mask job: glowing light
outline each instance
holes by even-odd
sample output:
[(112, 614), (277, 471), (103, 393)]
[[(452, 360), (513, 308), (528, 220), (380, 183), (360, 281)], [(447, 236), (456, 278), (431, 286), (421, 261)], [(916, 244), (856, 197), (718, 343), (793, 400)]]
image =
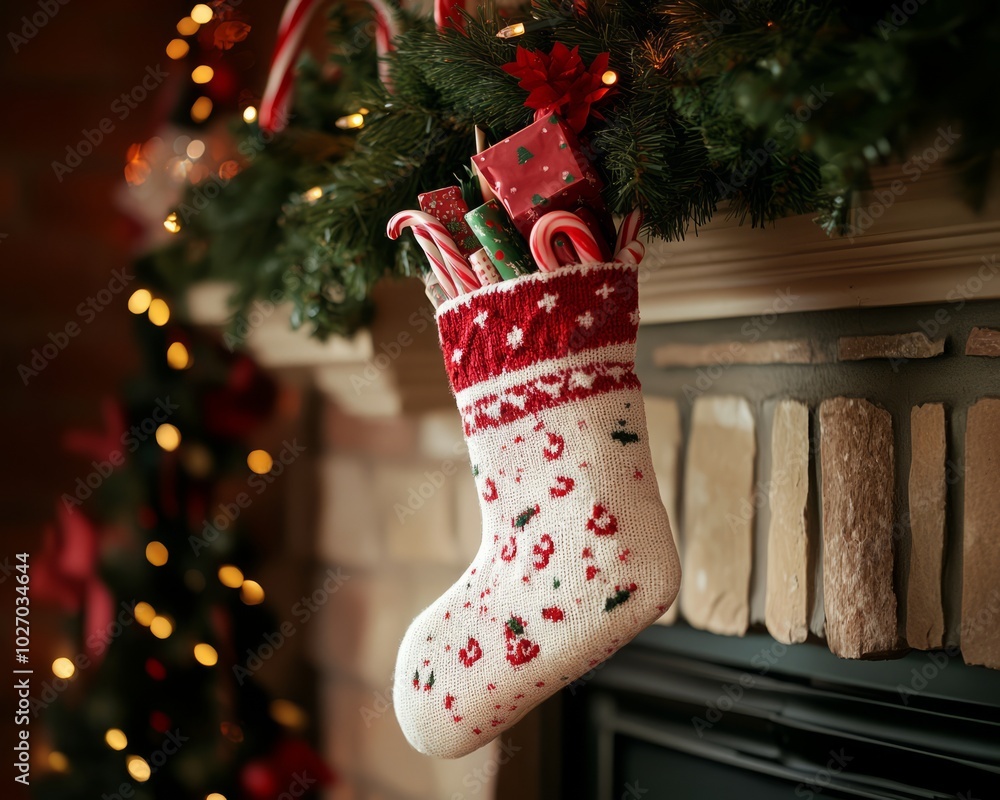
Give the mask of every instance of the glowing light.
[(75, 674), (76, 668), (72, 661), (65, 657), (59, 657), (52, 662), (52, 672), (56, 677), (64, 679), (69, 679)]
[(251, 471), (257, 474), (266, 474), (271, 471), (273, 464), (273, 458), (266, 450), (257, 449), (250, 452), (247, 457), (247, 464)]
[(137, 315), (145, 313), (148, 309), (152, 300), (152, 295), (147, 289), (138, 289), (129, 297), (128, 304), (128, 310), (132, 313)]
[(244, 582), (244, 576), (241, 570), (232, 565), (222, 565), (218, 571), (218, 578), (223, 585), (229, 588), (240, 588)]
[(205, 643), (199, 643), (194, 648), (194, 656), (198, 663), (204, 666), (214, 666), (218, 661), (218, 654), (214, 647)]
[(256, 107), (252, 106), (249, 106), (243, 110), (243, 118), (246, 123), (250, 123), (254, 122), (257, 118), (258, 113)]
[(220, 793), (213, 792), (205, 797), (205, 800), (228, 800), (225, 796)]
[(170, 309), (166, 302), (161, 299), (157, 298), (152, 300), (147, 311), (150, 322), (154, 325), (160, 327), (164, 325), (169, 321), (170, 315)]
[(145, 627), (149, 627), (156, 616), (155, 610), (148, 602), (139, 602), (134, 606), (133, 613), (136, 620)]
[(245, 580), (241, 587), (241, 600), (247, 605), (256, 605), (262, 603), (265, 598), (265, 594), (261, 585), (255, 581), (251, 580)]
[(269, 708), (271, 716), (278, 723), (288, 728), (298, 730), (304, 729), (308, 724), (308, 717), (305, 711), (301, 707), (290, 701), (282, 699), (277, 699), (272, 701)]
[(147, 559), (152, 565), (157, 567), (165, 565), (168, 561), (169, 555), (168, 549), (161, 542), (155, 541), (151, 541), (147, 546), (145, 550), (145, 555)]
[(608, 86), (614, 85), (618, 80), (618, 74), (612, 70), (608, 70), (603, 73), (601, 77), (602, 83)]
[(364, 124), (364, 115), (360, 113), (354, 113), (341, 117), (335, 121), (335, 125), (339, 128), (344, 130), (361, 128)]
[(177, 60), (183, 58), (189, 51), (189, 46), (187, 42), (179, 38), (175, 38), (169, 42), (166, 48), (166, 53), (170, 59)]
[(163, 423), (156, 429), (155, 436), (157, 442), (161, 448), (167, 452), (175, 451), (181, 442), (181, 434), (177, 427), (169, 423)]
[(525, 32), (525, 25), (522, 23), (516, 23), (502, 29), (496, 34), (497, 38), (508, 39), (523, 35)]
[(192, 120), (197, 123), (205, 121), (210, 115), (213, 109), (213, 102), (208, 96), (200, 96), (192, 105), (190, 113)]
[(169, 638), (173, 631), (173, 624), (169, 619), (163, 616), (157, 615), (150, 623), (150, 630), (156, 638), (163, 639)]
[(164, 228), (169, 232), (173, 234), (179, 233), (182, 227), (178, 219), (176, 212), (171, 212), (165, 219), (163, 223)]
[(197, 32), (201, 25), (189, 16), (183, 18), (177, 23), (176, 28), (179, 33), (184, 36), (188, 36)]
[(118, 751), (124, 750), (128, 746), (128, 741), (126, 736), (122, 730), (113, 728), (106, 731), (105, 738), (106, 744), (112, 749)]
[(214, 72), (213, 68), (207, 65), (200, 65), (193, 70), (191, 74), (192, 81), (197, 84), (205, 84), (211, 81), (214, 76)]
[(66, 773), (69, 769), (69, 762), (66, 756), (62, 753), (58, 751), (52, 751), (48, 757), (49, 768), (58, 773)]
[(323, 191), (320, 186), (315, 186), (303, 193), (302, 198), (308, 202), (313, 203), (320, 199), (323, 195)]
[(210, 22), (213, 17), (213, 11), (211, 7), (203, 3), (199, 3), (193, 7), (190, 13), (191, 19), (200, 24), (204, 24)]
[(180, 370), (188, 368), (191, 364), (191, 358), (189, 352), (183, 343), (178, 341), (171, 344), (168, 348), (166, 354), (166, 359), (169, 366), (174, 369)]
[(205, 143), (202, 140), (194, 139), (188, 145), (186, 149), (186, 155), (192, 159), (198, 159), (205, 153), (206, 147)]
[(127, 769), (132, 778), (139, 782), (144, 782), (148, 780), (151, 774), (151, 770), (147, 762), (139, 756), (132, 755), (127, 757)]

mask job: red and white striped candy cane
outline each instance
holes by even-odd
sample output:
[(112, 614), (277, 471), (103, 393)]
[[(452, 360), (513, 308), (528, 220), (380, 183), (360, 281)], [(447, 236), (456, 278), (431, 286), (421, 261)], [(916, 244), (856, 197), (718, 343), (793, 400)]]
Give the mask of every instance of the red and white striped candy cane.
[(460, 293), (454, 282), (450, 273), (445, 265), (444, 260), (437, 246), (427, 232), (415, 227), (413, 230), (415, 238), (427, 258), (433, 273), (437, 278), (441, 287), (448, 296), (454, 298)]
[(638, 239), (638, 234), (644, 220), (643, 214), (640, 208), (636, 207), (626, 215), (617, 234), (615, 247), (616, 259), (617, 261), (617, 254), (623, 250), (632, 242)]
[(638, 265), (643, 259), (645, 252), (644, 246), (637, 239), (629, 242), (620, 250), (616, 254), (614, 260), (619, 263), (634, 264)]
[(460, 293), (477, 289), (481, 285), (478, 278), (466, 258), (461, 254), (447, 230), (441, 222), (432, 216), (418, 210), (398, 212), (387, 224), (387, 235), (395, 240), (405, 228), (412, 227), (415, 234), (420, 232), (430, 238), (439, 251), (452, 282)]
[(601, 251), (591, 231), (579, 217), (568, 211), (556, 210), (542, 215), (532, 228), (529, 242), (532, 255), (542, 271), (553, 271), (562, 266), (553, 248), (552, 240), (556, 233), (563, 233), (571, 242), (580, 264), (599, 263), (603, 261)]
[(466, 7), (463, 0), (434, 0), (434, 14), (435, 24), (438, 31), (443, 31), (447, 28), (452, 28), (458, 31), (464, 31), (464, 18), (461, 14), (458, 9)]
[[(259, 112), (259, 123), (262, 129), (272, 132), (283, 130), (287, 125), (294, 82), (294, 67), (301, 48), (305, 33), (314, 14), (324, 0), (288, 0), (281, 17), (275, 48)], [(385, 0), (367, 0), (375, 13), (375, 42), (379, 59), (379, 75), (388, 88), (388, 66), (383, 57), (393, 49), (392, 41), (400, 32), (394, 10)]]

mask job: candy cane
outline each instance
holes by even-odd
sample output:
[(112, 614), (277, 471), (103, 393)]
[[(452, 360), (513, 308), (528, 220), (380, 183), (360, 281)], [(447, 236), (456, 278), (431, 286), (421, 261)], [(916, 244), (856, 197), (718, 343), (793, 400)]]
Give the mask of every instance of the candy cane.
[(440, 251), (429, 235), (424, 231), (414, 227), (414, 236), (427, 258), (433, 274), (437, 277), (437, 281), (448, 297), (457, 297), (459, 292), (455, 285), (451, 275), (446, 266)]
[(637, 264), (641, 263), (645, 253), (645, 249), (641, 242), (634, 240), (627, 243), (625, 247), (618, 251), (614, 259), (616, 263)]
[[(260, 105), (259, 124), (264, 131), (277, 132), (286, 128), (294, 81), (294, 66), (311, 18), (323, 0), (288, 0), (281, 17), (276, 43), (265, 88)], [(388, 65), (383, 57), (393, 50), (392, 41), (400, 32), (394, 10), (385, 0), (368, 0), (376, 15), (375, 43), (379, 59), (379, 76), (388, 88)]]
[(552, 246), (552, 238), (557, 233), (562, 233), (568, 237), (576, 252), (580, 264), (599, 263), (603, 260), (600, 248), (590, 230), (576, 215), (566, 211), (556, 210), (542, 215), (532, 228), (530, 236), (530, 246), (532, 255), (542, 271), (554, 271), (561, 266)]
[(387, 235), (392, 239), (396, 239), (406, 227), (410, 227), (432, 241), (442, 259), (444, 267), (451, 277), (451, 282), (460, 293), (473, 290), (480, 287), (480, 283), (469, 263), (458, 249), (447, 230), (441, 222), (432, 216), (416, 210), (399, 212), (388, 222)]
[(638, 239), (638, 234), (644, 220), (643, 213), (639, 207), (636, 207), (625, 216), (617, 235), (615, 247), (615, 253), (618, 254), (623, 250), (632, 242)]
[(438, 31), (443, 31), (447, 28), (452, 28), (458, 31), (465, 31), (464, 19), (458, 9), (464, 7), (464, 2), (461, 0), (434, 0), (434, 14), (435, 24)]

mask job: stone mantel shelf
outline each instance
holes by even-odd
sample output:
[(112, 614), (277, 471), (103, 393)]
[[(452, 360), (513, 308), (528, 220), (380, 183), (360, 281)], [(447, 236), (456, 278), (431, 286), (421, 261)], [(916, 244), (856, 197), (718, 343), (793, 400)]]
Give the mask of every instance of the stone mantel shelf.
[[(763, 230), (742, 226), (720, 212), (714, 220), (681, 242), (656, 242), (648, 246), (640, 293), (641, 323), (647, 324), (838, 308), (953, 302), (963, 295), (983, 299), (1000, 298), (1000, 280), (976, 279), (979, 273), (993, 277), (1000, 248), (1000, 191), (991, 193), (983, 209), (976, 214), (959, 195), (954, 174), (946, 168), (932, 168), (914, 181), (899, 164), (879, 169), (873, 176), (873, 189), (860, 197), (855, 207), (879, 217), (856, 237), (828, 237), (807, 215), (782, 219)], [(323, 344), (289, 327), (290, 307), (278, 305), (253, 327), (245, 342), (265, 367), (313, 370), (332, 366), (339, 374), (369, 363), (377, 353), (372, 334), (364, 331), (351, 339), (334, 338)], [(197, 286), (189, 295), (189, 306), (194, 322), (219, 327), (227, 322), (230, 287), (222, 283)], [(879, 216), (877, 208), (891, 195), (892, 201)]]

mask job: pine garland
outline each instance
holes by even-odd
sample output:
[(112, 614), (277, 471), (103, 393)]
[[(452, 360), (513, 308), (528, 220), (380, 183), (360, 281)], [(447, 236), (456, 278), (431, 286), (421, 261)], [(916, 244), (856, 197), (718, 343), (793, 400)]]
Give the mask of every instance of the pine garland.
[[(571, 1), (538, 0), (530, 14), (559, 24), (510, 41), (496, 38), (499, 17), (489, 5), (477, 17), (467, 16), (466, 32), (436, 32), (428, 20), (410, 20), (390, 59), (394, 91), (390, 96), (376, 81), (372, 52), (335, 56), (346, 77), (339, 85), (323, 85), (316, 67), (306, 68), (297, 88), (294, 124), (223, 191), (211, 209), (191, 220), (177, 246), (155, 255), (151, 262), (160, 278), (230, 277), (239, 283), (238, 304), (276, 289), (295, 303), (294, 325), (308, 324), (317, 336), (351, 333), (368, 320), (370, 287), (385, 275), (418, 275), (426, 266), (407, 235), (392, 243), (384, 236), (386, 221), (397, 211), (414, 207), (417, 193), (467, 181), (476, 124), (496, 142), (532, 121), (523, 90), (501, 67), (514, 59), (516, 44), (547, 51), (555, 40), (578, 47), (586, 63), (606, 51), (619, 78), (614, 96), (584, 136), (607, 183), (607, 203), (617, 214), (642, 205), (649, 236), (679, 240), (722, 209), (742, 222), (761, 227), (784, 215), (811, 213), (829, 234), (843, 232), (853, 191), (867, 186), (869, 167), (926, 145), (928, 132), (950, 123), (962, 135), (946, 157), (961, 165), (970, 202), (981, 202), (1000, 132), (998, 107), (977, 87), (994, 85), (998, 70), (994, 55), (1000, 36), (1000, 9), (985, 0), (956, 4), (906, 4), (791, 0), (660, 0), (590, 0), (583, 16)], [(332, 121), (359, 108), (369, 109), (363, 129), (347, 136), (336, 130)], [(335, 51), (351, 31), (344, 4), (332, 14), (331, 41)], [(324, 190), (319, 200), (303, 196), (314, 185)]]

